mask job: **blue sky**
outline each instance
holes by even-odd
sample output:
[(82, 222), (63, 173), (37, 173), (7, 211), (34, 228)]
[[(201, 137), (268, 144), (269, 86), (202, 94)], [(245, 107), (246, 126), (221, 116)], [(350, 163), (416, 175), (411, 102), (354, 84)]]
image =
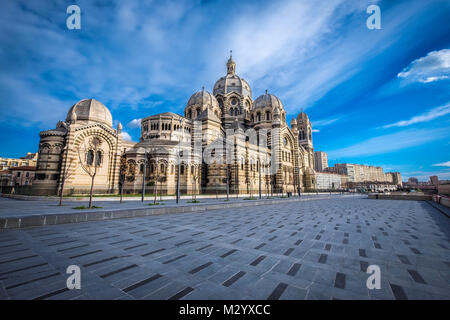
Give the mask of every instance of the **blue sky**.
[[(40, 1), (2, 0), (0, 4), (0, 136), (0, 156), (15, 157), (37, 151), (40, 130), (52, 129), (58, 120), (63, 120), (70, 106), (82, 98), (96, 98), (110, 109), (115, 120), (123, 123), (127, 134), (136, 142), (139, 137), (138, 119), (156, 113), (168, 111), (182, 113), (189, 96), (203, 87), (210, 91), (215, 81), (226, 72), (225, 64), (231, 48), (237, 65), (236, 72), (251, 84), (254, 100), (267, 89), (282, 100), (289, 120), (303, 108), (310, 117), (315, 131), (313, 137), (315, 150), (328, 151), (330, 165), (340, 162), (359, 163), (382, 166), (387, 171), (400, 171), (405, 179), (412, 176), (426, 181), (429, 175), (436, 174), (442, 179), (450, 179), (450, 23), (450, 1), (393, 1), (336, 0), (318, 1), (144, 1), (74, 1)], [(76, 3), (81, 9), (81, 30), (68, 30), (66, 26), (66, 7)], [(371, 30), (366, 27), (367, 7), (376, 3), (381, 9), (381, 30)]]

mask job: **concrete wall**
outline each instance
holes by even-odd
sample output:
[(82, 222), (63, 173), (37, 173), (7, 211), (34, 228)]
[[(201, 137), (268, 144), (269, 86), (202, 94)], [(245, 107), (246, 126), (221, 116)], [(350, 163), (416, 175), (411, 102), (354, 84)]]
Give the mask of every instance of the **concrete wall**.
[(450, 198), (443, 196), (437, 195), (433, 195), (432, 200), (433, 198), (433, 201), (447, 207), (450, 207)]
[(387, 194), (369, 194), (369, 199), (373, 199), (392, 200), (432, 200), (432, 196), (431, 195), (413, 194), (404, 194), (406, 195), (394, 194), (389, 195)]

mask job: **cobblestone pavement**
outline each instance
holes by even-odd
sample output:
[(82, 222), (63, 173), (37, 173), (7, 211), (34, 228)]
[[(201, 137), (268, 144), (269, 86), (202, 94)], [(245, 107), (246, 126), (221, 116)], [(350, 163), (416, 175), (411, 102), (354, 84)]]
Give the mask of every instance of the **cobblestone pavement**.
[[(4, 231), (0, 233), (0, 299), (450, 299), (450, 230), (449, 219), (427, 203), (416, 201), (372, 200), (361, 198), (336, 198), (277, 205), (252, 207), (196, 213), (175, 214)], [(67, 267), (74, 264), (81, 267), (81, 290), (70, 290), (66, 288)], [(368, 290), (366, 286), (367, 265), (378, 265), (381, 270), (381, 289)]]

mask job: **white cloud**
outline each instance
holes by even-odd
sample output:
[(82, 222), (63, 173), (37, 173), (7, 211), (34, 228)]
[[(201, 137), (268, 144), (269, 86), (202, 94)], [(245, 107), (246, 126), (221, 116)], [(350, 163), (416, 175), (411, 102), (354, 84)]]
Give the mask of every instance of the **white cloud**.
[(450, 167), (450, 161), (446, 161), (448, 162), (444, 162), (431, 165), (433, 166), (442, 167)]
[(141, 120), (143, 119), (139, 118), (138, 119), (134, 119), (129, 122), (128, 122), (127, 126), (132, 129), (140, 128), (141, 124)]
[(449, 76), (436, 76), (432, 77), (429, 77), (423, 80), (422, 79), (418, 80), (423, 83), (428, 83), (437, 81), (441, 80), (448, 79), (450, 78)]
[(320, 132), (320, 130), (318, 129), (312, 129), (312, 132)]
[(367, 156), (387, 153), (411, 147), (417, 146), (449, 136), (450, 133), (447, 128), (441, 128), (437, 129), (433, 129), (429, 130), (423, 129), (416, 130), (412, 129), (402, 131), (391, 134), (375, 137), (344, 148), (333, 150), (328, 152), (329, 159), (336, 159), (350, 157)]
[(310, 124), (314, 127), (321, 127), (329, 125), (341, 119), (339, 118), (327, 118), (329, 119), (325, 119), (314, 121)]
[(450, 114), (450, 102), (446, 104), (445, 105), (434, 108), (430, 110), (425, 113), (415, 116), (408, 120), (403, 120), (398, 122), (383, 126), (383, 128), (398, 127), (402, 127), (407, 126), (418, 123), (427, 122), (437, 118), (445, 115)]
[(397, 75), (400, 78), (404, 78), (411, 82), (417, 82), (428, 83), (446, 79), (449, 79), (450, 73), (450, 49), (441, 49), (443, 50), (429, 52), (426, 56), (415, 60), (412, 62)]
[(122, 131), (122, 136), (123, 140), (128, 141), (132, 141), (132, 137), (127, 133), (128, 132)]

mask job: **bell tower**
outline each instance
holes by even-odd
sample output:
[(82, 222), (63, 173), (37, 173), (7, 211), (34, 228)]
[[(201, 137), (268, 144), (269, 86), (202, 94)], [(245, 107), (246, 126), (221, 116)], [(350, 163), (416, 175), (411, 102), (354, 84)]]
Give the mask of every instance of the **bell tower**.
[(303, 111), (298, 115), (297, 119), (298, 141), (301, 146), (308, 150), (313, 149), (312, 134), (312, 128), (311, 123), (307, 115)]

